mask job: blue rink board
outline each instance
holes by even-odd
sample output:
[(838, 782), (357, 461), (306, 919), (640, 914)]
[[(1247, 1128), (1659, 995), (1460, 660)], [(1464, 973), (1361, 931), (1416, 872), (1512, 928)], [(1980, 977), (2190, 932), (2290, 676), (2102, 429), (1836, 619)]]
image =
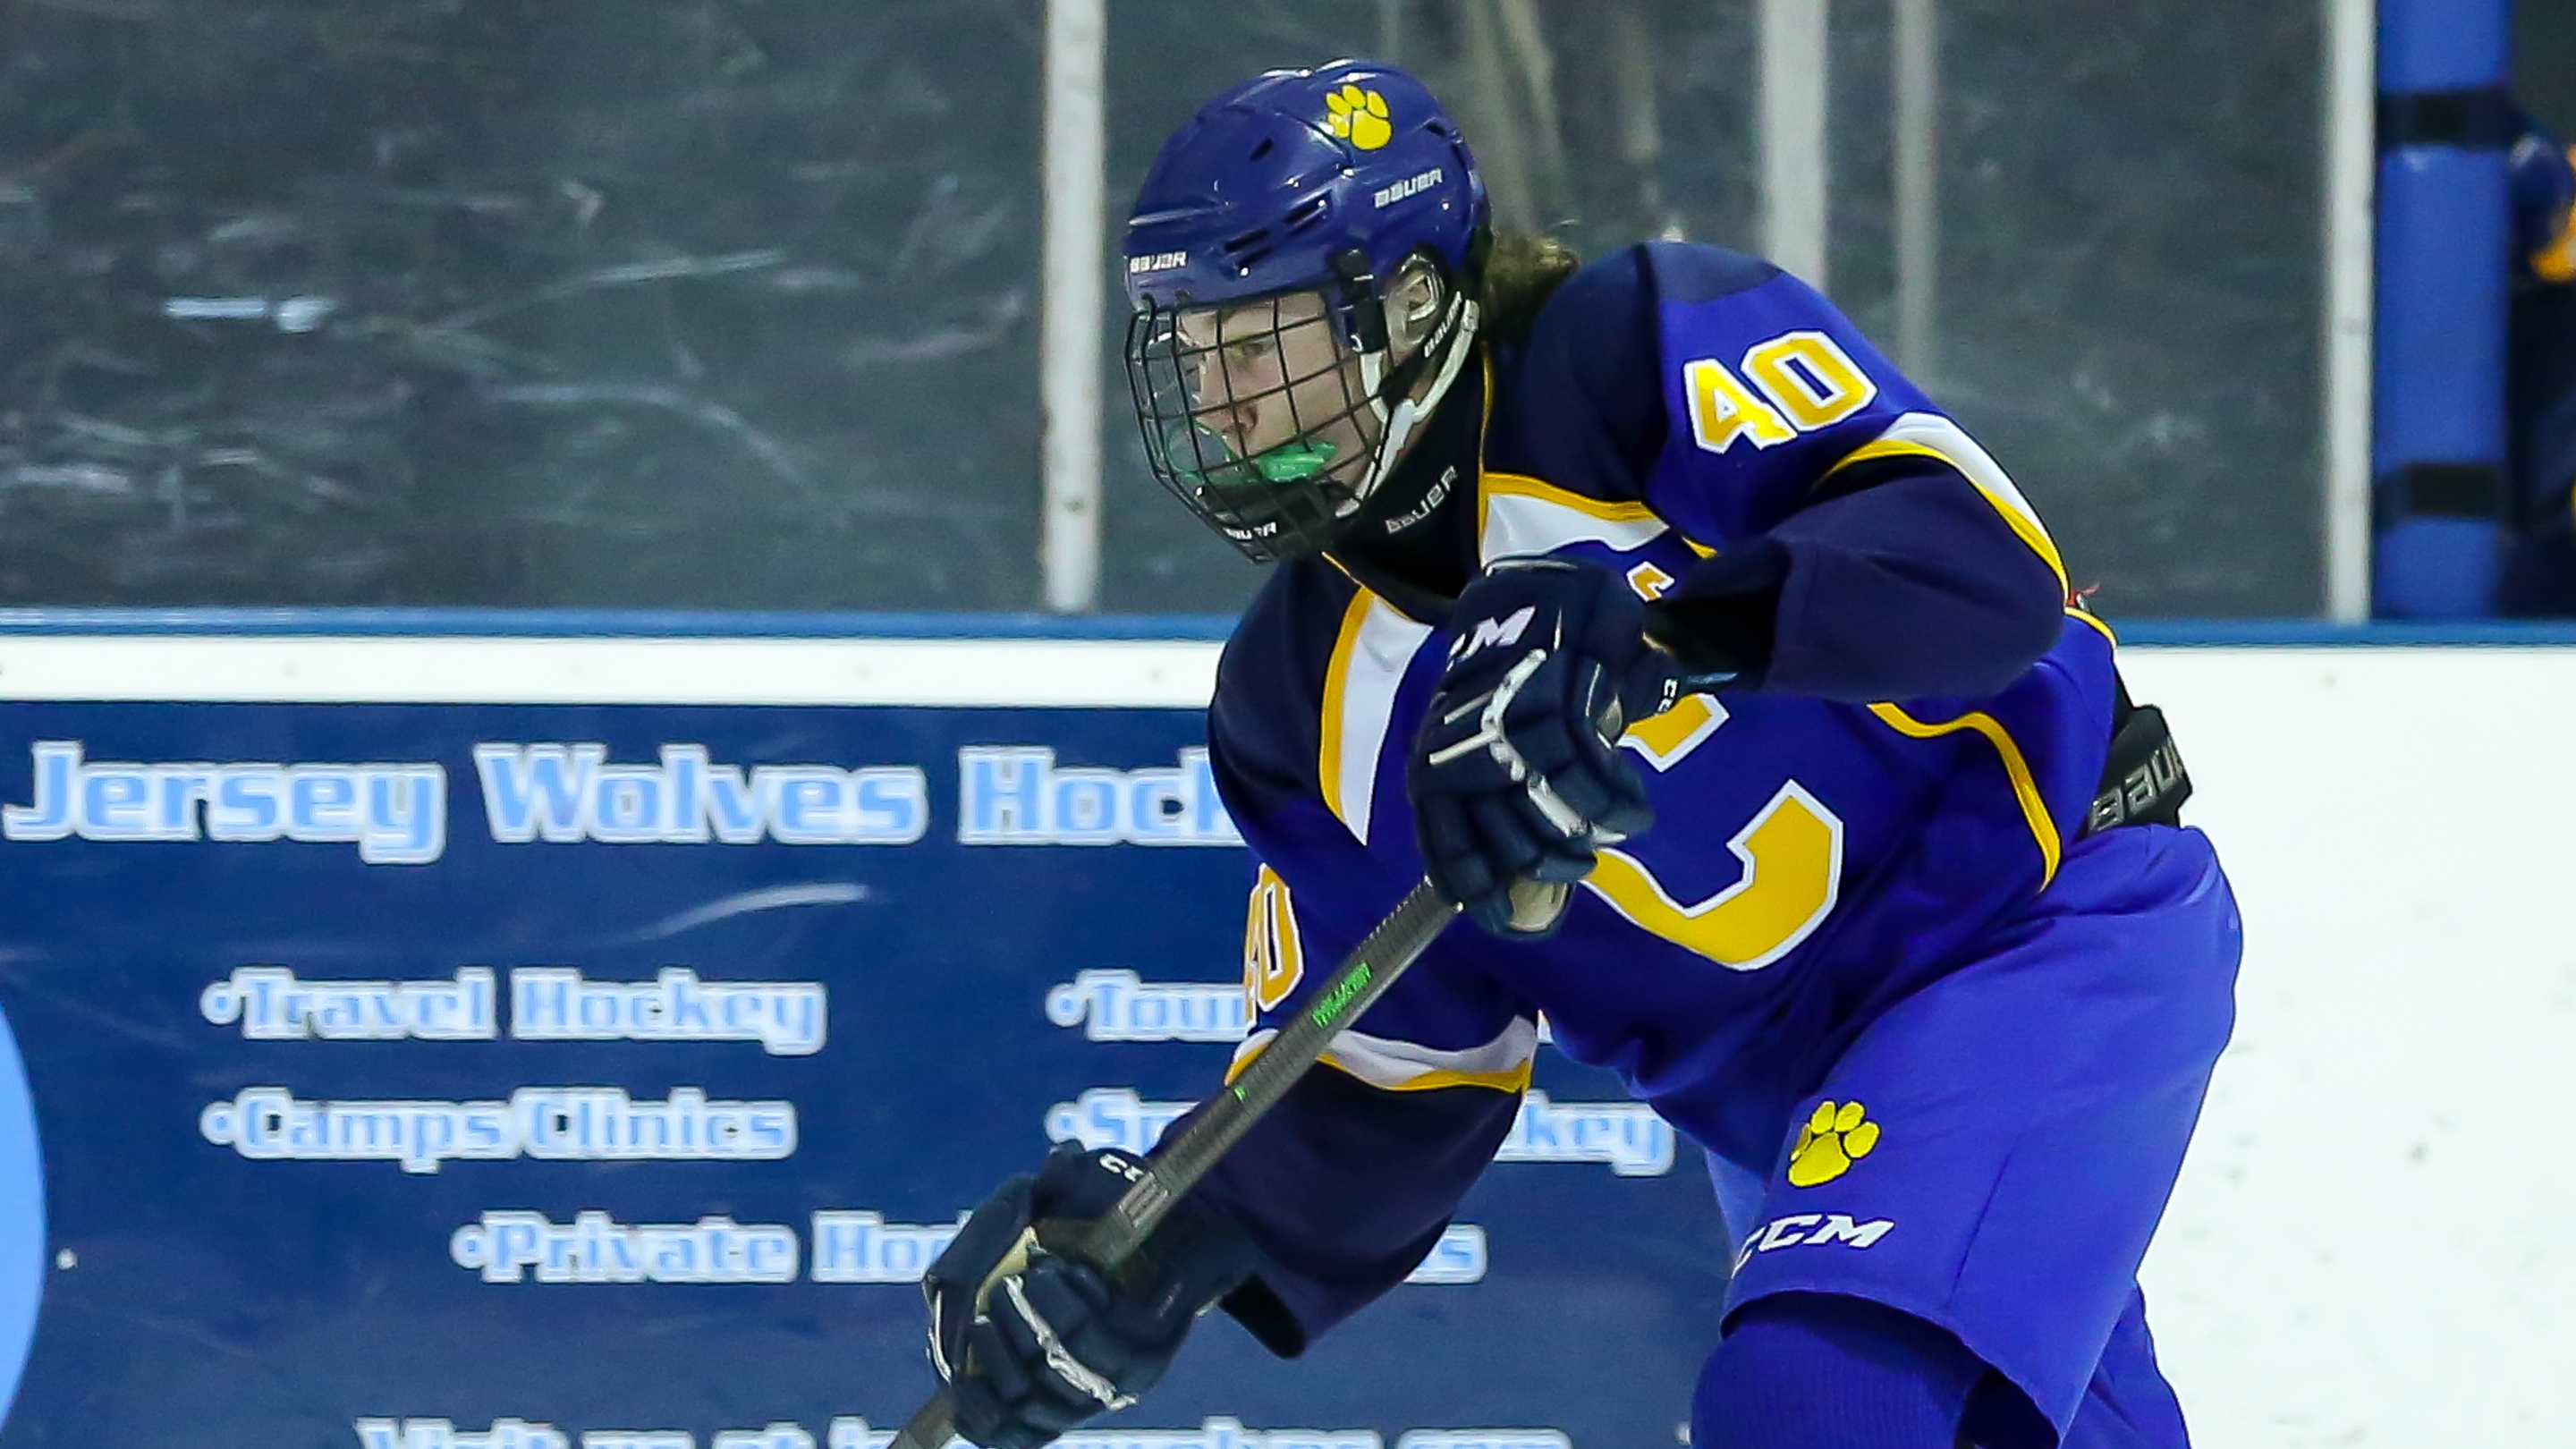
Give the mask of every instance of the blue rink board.
[[(0, 1010), (22, 1056), (40, 1142), (44, 1219), (0, 1189), (0, 1386), (14, 1317), (42, 1292), (0, 1449), (800, 1449), (877, 1443), (930, 1389), (915, 1287), (903, 1281), (816, 1281), (817, 1271), (900, 1280), (923, 1236), (898, 1230), (949, 1224), (1005, 1174), (1030, 1166), (1057, 1125), (1120, 1126), (1124, 1090), (1185, 1103), (1209, 1090), (1229, 1050), (1207, 1041), (1094, 1040), (1080, 972), (1133, 972), (1144, 984), (1204, 984), (1172, 1013), (1203, 1025), (1236, 979), (1247, 864), (1186, 753), (1200, 741), (1196, 711), (0, 703)], [(1403, 1286), (1294, 1364), (1273, 1361), (1232, 1324), (1211, 1319), (1169, 1379), (1115, 1425), (1210, 1431), (1124, 1443), (1673, 1444), (1697, 1365), (1715, 1338), (1726, 1236), (1686, 1142), (1622, 1163), (1514, 1160), (1496, 1166), (1464, 1206), (1485, 1236), (1478, 1282)], [(530, 1040), (513, 999), (513, 969), (570, 969), (588, 983), (653, 983), (685, 967), (704, 984), (780, 983), (772, 1040)], [(1124, 828), (1164, 843), (971, 844), (959, 836), (1047, 828), (996, 809), (968, 812), (960, 750), (1017, 746), (1089, 774), (1049, 777), (1064, 809), (1125, 802)], [(605, 821), (488, 807), (477, 743), (602, 745)], [(373, 1002), (349, 1022), (481, 1030), (473, 967), (492, 974), (491, 1039), (255, 1039), (292, 1029), (283, 983), (446, 983)], [(669, 1274), (730, 1247), (724, 1272), (774, 1275), (792, 1245), (790, 1282), (537, 1282), (516, 1248), (570, 1242), (612, 1267), (636, 1225), (679, 1225), (652, 1241)], [(683, 789), (757, 844), (574, 839)], [(208, 806), (156, 823), (152, 801), (202, 791), (231, 835), (350, 834), (374, 801), (386, 810), (372, 846), (334, 840), (86, 839), (89, 834), (207, 833)], [(628, 1131), (722, 1135), (724, 1160), (609, 1160)], [(1561, 1108), (1620, 1100), (1616, 1081), (1543, 1053), (1537, 1085)], [(341, 1114), (339, 1139), (279, 1145), (280, 1123), (317, 1103), (407, 1104)], [(376, 774), (235, 770), (135, 774), (125, 764), (374, 762)], [(768, 811), (706, 781), (725, 767), (832, 766), (770, 777)], [(797, 1036), (797, 1003), (821, 989), (826, 1027), (818, 1050)], [(1034, 755), (984, 757), (985, 799)], [(776, 835), (873, 834), (889, 842), (786, 844)], [(1120, 819), (1056, 821), (1060, 834), (1117, 834)], [(433, 850), (418, 802), (435, 798), (443, 827)], [(0, 1080), (0, 1157), (10, 1154), (9, 1090)], [(553, 756), (495, 756), (501, 779)], [(815, 1213), (833, 1222), (829, 1263), (818, 1262)], [(416, 1167), (359, 1153), (408, 1145)], [(1529, 1429), (1520, 1439), (1416, 1430)]]

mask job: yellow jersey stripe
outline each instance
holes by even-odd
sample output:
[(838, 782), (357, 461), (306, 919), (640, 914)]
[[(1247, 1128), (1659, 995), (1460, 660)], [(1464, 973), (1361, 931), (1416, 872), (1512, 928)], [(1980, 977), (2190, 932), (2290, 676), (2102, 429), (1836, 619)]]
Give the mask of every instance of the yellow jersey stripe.
[(2049, 536), (2035, 521), (2012, 507), (1986, 486), (1971, 479), (1978, 492), (2004, 519), (2012, 530), (2045, 561), (2060, 584), (2061, 594), (2072, 594), (2071, 580), (2058, 550)]
[(1653, 511), (1643, 503), (1606, 501), (1586, 497), (1529, 476), (1489, 471), (1484, 476), (1483, 497), (1486, 509), (1490, 511), (1490, 500), (1497, 495), (1526, 497), (1553, 504), (1602, 521), (1615, 522), (1659, 521)]
[(1320, 717), (1318, 779), (1324, 802), (1335, 817), (1349, 824), (1342, 791), (1343, 716), (1352, 655), (1374, 596), (1360, 588), (1345, 611), (1326, 673)]
[(2062, 855), (2062, 840), (2021, 749), (2001, 722), (1982, 712), (1971, 712), (1944, 723), (1917, 720), (1894, 703), (1870, 704), (1869, 709), (1890, 727), (1912, 738), (1926, 739), (1961, 730), (1973, 730), (1984, 736), (1997, 751), (2043, 860), (2043, 887), (2054, 877)]
[(1880, 438), (1856, 449), (1831, 466), (1819, 478), (1819, 483), (1844, 469), (1872, 459), (1899, 456), (1921, 456), (1957, 466), (1940, 451), (1927, 445), (1902, 439)]
[(1942, 450), (1920, 442), (1898, 438), (1882, 438), (1860, 447), (1827, 469), (1823, 477), (1829, 477), (1843, 469), (1871, 459), (1901, 456), (1920, 456), (1942, 462), (1961, 474), (2003, 519), (2012, 530), (2049, 565), (2064, 591), (2071, 591), (2071, 581), (2056, 545), (2034, 518), (2013, 505), (1977, 477), (1962, 462)]
[(2080, 608), (2068, 607), (2065, 612), (2095, 630), (2116, 647), (2119, 641), (2111, 626), (2088, 611)]
[(1277, 1034), (1275, 1030), (1255, 1032), (1235, 1048), (1223, 1081), (1230, 1086)]

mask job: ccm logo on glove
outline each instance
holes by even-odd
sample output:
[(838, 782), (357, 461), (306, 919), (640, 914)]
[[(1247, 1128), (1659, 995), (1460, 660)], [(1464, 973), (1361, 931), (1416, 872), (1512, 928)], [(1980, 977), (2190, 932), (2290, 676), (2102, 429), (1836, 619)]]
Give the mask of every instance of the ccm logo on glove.
[(1554, 929), (1570, 901), (1571, 886), (1593, 870), (1599, 849), (1646, 829), (1653, 817), (1637, 767), (1615, 747), (1621, 729), (1670, 707), (1687, 680), (1671, 657), (1645, 639), (1645, 606), (1621, 576), (1597, 565), (1564, 558), (1499, 560), (1463, 590), (1451, 614), (1456, 636), (1409, 763), (1408, 784), (1427, 876), (1485, 929), (1510, 936), (1544, 935)]
[(1536, 613), (1536, 605), (1522, 607), (1502, 620), (1480, 619), (1475, 622), (1470, 633), (1462, 635), (1451, 646), (1448, 659), (1452, 665), (1491, 646), (1507, 646), (1519, 643)]

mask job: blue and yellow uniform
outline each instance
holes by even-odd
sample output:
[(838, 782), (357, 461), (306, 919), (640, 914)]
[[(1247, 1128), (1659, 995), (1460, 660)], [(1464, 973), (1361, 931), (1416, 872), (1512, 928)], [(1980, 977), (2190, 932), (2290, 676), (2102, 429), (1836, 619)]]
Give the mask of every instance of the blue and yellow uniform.
[(1511, 1125), (1546, 1020), (1565, 1054), (1607, 1068), (1708, 1153), (1739, 1254), (1728, 1311), (1789, 1291), (1867, 1297), (1939, 1326), (2011, 1381), (2067, 1443), (2180, 1445), (2181, 1423), (2148, 1351), (2134, 1281), (2230, 1022), (2238, 920), (2210, 847), (2197, 832), (2154, 825), (2087, 834), (2119, 696), (2110, 632), (2073, 603), (2054, 543), (2006, 473), (1809, 288), (1766, 264), (1712, 247), (1654, 243), (1605, 257), (1559, 287), (1523, 340), (1496, 349), (1408, 461), (1439, 513), (1420, 537), (1283, 562), (1227, 644), (1210, 719), (1211, 754), (1228, 807), (1259, 860), (1244, 961), (1258, 1020), (1242, 1061), (1424, 871), (1405, 794), (1407, 757), (1454, 641), (1422, 568), (1383, 568), (1390, 547), (1452, 554), (1460, 576), (1500, 558), (1550, 554), (1608, 566), (1673, 619), (1763, 636), (1732, 687), (1694, 696), (1627, 731), (1659, 823), (1602, 853), (1556, 933), (1527, 941), (1450, 931), (1198, 1191), (1252, 1231), (1268, 1264), (1227, 1306), (1285, 1353), (1403, 1279)]
[(1765, 263), (1707, 246), (1649, 243), (1574, 270), (1533, 238), (1499, 238), (1465, 137), (1419, 80), (1387, 64), (1343, 61), (1256, 77), (1207, 103), (1158, 153), (1127, 222), (1128, 366), (1147, 465), (1180, 502), (1247, 556), (1280, 565), (1227, 645), (1210, 714), (1210, 759), (1229, 810), (1259, 860), (1244, 948), (1250, 1060), (1395, 901), (1424, 880), (1473, 919), (1443, 935), (1166, 1217), (1118, 1271), (1024, 1246), (1040, 1222), (1098, 1217), (1147, 1169), (1110, 1150), (1062, 1149), (979, 1207), (928, 1275), (934, 1360), (975, 1443), (1031, 1449), (1153, 1385), (1202, 1307), (1218, 1301), (1274, 1350), (1292, 1355), (1420, 1263), (1514, 1122), (1546, 1020), (1561, 1051), (1604, 1068), (1705, 1149), (1736, 1250), (1723, 1333), (1692, 1402), (1691, 1440), (1710, 1449), (2186, 1448), (2180, 1411), (2154, 1364), (2135, 1281), (2229, 1027), (2240, 927), (2208, 842), (2170, 822), (2184, 788), (2156, 713), (2128, 706), (2105, 629), (2076, 606), (2056, 546), (2004, 471), (1810, 289)]

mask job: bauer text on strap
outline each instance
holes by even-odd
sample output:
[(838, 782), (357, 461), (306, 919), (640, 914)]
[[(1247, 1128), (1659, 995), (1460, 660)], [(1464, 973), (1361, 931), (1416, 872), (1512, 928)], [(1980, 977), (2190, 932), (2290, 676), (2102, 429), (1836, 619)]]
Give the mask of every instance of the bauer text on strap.
[(2125, 825), (2142, 824), (2180, 825), (2180, 809), (2193, 792), (2190, 781), (2161, 709), (2132, 704), (2123, 685), (2117, 698), (2116, 721), (2105, 770), (2087, 815), (2086, 835)]

